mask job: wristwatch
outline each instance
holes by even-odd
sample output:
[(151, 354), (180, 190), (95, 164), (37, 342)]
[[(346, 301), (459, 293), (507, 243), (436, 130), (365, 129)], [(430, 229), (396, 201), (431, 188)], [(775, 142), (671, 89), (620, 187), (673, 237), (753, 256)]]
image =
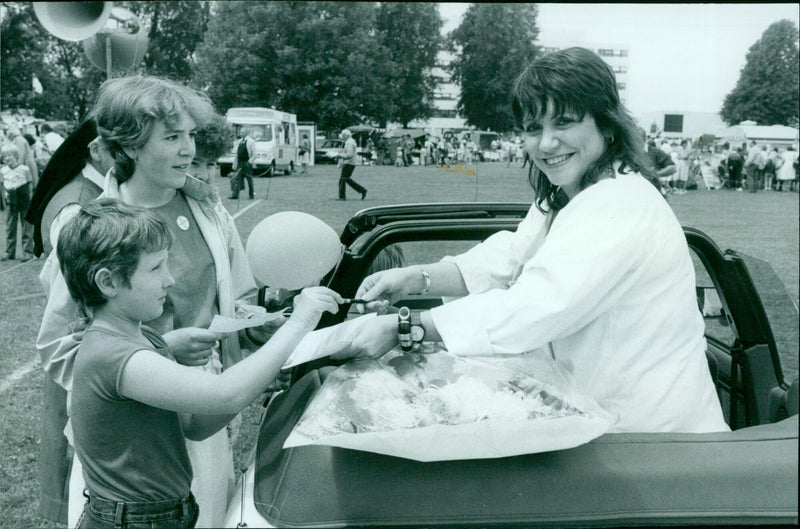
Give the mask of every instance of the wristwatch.
[(409, 308), (404, 306), (399, 308), (398, 315), (398, 339), (402, 351), (407, 352), (411, 351), (413, 347), (413, 343), (411, 333), (410, 315), (411, 313)]
[(410, 318), (410, 331), (412, 343), (412, 348), (418, 348), (424, 340), (425, 336), (425, 330), (421, 322), (421, 317), (419, 312), (412, 312)]

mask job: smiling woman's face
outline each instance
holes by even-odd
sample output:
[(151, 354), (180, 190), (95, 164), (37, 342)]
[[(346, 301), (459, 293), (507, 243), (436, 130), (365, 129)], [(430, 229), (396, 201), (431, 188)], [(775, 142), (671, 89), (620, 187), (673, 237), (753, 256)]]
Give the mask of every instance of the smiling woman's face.
[(195, 153), (195, 122), (193, 118), (184, 112), (178, 121), (172, 124), (161, 121), (156, 122), (145, 144), (128, 153), (135, 161), (135, 169), (132, 178), (146, 180), (154, 186), (173, 189), (179, 189), (184, 186), (187, 172)]
[(566, 111), (560, 116), (554, 116), (552, 101), (548, 101), (546, 113), (539, 122), (526, 124), (526, 136), (525, 147), (537, 168), (542, 171), (553, 185), (560, 186), (571, 199), (578, 193), (581, 179), (591, 166), (602, 156), (606, 149), (606, 141), (592, 116), (587, 113), (582, 119), (577, 115)]

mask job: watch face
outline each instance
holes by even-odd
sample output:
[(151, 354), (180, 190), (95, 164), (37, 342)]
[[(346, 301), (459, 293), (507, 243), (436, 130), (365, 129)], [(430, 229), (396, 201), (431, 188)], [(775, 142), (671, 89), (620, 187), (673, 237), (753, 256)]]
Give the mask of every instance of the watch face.
[(411, 336), (413, 342), (420, 342), (424, 339), (425, 332), (423, 327), (415, 325), (411, 327)]

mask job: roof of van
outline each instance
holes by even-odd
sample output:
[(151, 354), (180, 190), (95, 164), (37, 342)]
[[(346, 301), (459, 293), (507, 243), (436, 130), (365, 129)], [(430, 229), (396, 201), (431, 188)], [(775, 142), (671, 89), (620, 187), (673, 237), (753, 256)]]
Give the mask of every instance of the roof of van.
[(263, 107), (235, 107), (229, 109), (226, 113), (226, 119), (229, 121), (234, 121), (238, 123), (261, 123), (265, 118), (273, 120), (296, 121), (296, 116), (290, 113)]

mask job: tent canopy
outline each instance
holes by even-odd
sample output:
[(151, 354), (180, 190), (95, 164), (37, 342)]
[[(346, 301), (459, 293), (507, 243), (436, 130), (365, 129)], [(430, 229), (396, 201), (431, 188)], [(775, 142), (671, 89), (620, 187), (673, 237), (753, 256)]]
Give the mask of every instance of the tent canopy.
[(384, 136), (388, 138), (402, 137), (408, 134), (412, 139), (416, 139), (427, 135), (429, 134), (422, 129), (394, 129), (386, 132)]
[(781, 125), (772, 125), (768, 126), (740, 124), (725, 128), (716, 131), (715, 136), (719, 139), (726, 139), (746, 141), (775, 142), (794, 142), (798, 140), (798, 129), (792, 127)]

